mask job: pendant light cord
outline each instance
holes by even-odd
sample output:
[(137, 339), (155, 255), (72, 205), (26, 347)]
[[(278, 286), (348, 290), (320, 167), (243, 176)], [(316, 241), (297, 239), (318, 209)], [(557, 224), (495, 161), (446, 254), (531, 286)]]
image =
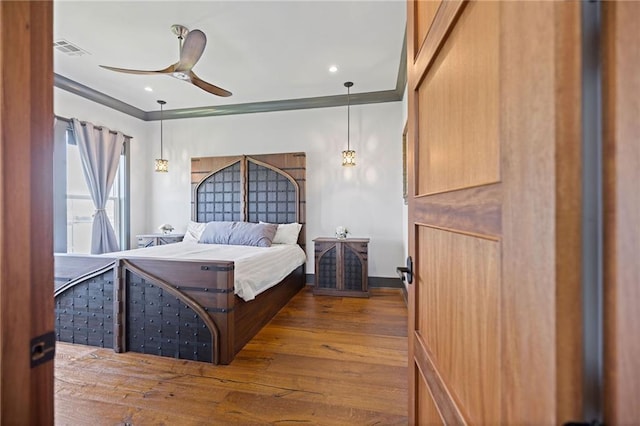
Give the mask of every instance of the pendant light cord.
[(165, 158), (163, 156), (163, 105), (166, 103), (163, 101), (158, 101), (161, 107), (161, 119), (160, 117), (161, 125), (161, 152), (160, 159), (161, 159)]
[(350, 87), (347, 87), (348, 91), (348, 151), (350, 151)]
[(161, 154), (160, 159), (164, 158), (163, 155), (163, 107), (161, 104)]

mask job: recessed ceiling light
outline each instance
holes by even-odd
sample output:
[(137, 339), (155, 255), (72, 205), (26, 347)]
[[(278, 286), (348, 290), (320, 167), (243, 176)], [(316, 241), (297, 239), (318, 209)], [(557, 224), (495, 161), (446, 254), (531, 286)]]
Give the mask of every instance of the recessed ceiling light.
[(333, 73), (337, 72), (338, 69), (337, 66), (333, 65), (329, 67), (329, 72)]
[(148, 92), (152, 92), (153, 90), (152, 88), (147, 86), (147, 87), (144, 88), (144, 90)]

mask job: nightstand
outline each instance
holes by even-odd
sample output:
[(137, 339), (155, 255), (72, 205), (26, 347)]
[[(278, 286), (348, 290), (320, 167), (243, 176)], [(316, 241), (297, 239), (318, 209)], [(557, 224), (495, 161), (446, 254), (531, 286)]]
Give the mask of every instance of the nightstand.
[(313, 293), (319, 295), (330, 295), (360, 297), (369, 297), (368, 286), (368, 238), (347, 238), (343, 239), (333, 238), (315, 238), (314, 242), (315, 260), (315, 285)]
[(138, 248), (150, 247), (153, 246), (170, 244), (180, 242), (184, 239), (184, 234), (145, 234), (143, 235), (137, 235)]

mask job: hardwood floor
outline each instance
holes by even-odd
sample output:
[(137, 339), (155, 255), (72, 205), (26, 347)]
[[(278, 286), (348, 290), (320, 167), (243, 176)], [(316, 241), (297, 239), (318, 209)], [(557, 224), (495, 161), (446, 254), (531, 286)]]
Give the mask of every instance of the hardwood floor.
[(112, 350), (58, 343), (55, 366), (55, 424), (60, 425), (136, 425), (299, 424), (332, 425), (378, 424), (391, 425), (407, 423), (407, 313), (400, 289), (372, 289), (371, 299), (313, 296), (308, 286), (300, 292), (239, 354), (230, 366), (215, 366), (204, 363), (131, 353), (115, 354)]

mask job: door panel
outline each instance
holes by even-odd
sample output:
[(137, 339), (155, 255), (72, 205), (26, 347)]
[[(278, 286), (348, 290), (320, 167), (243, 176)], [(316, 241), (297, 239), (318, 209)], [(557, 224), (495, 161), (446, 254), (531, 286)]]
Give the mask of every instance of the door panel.
[(418, 194), (429, 194), (499, 181), (499, 168), (498, 107), (499, 83), (498, 64), (499, 42), (498, 26), (486, 23), (498, 21), (499, 3), (492, 2), (485, 4), (472, 3), (465, 8), (432, 64), (418, 90), (419, 135), (430, 142), (425, 146), (421, 146), (418, 154), (421, 167), (418, 171)]
[(423, 423), (442, 418), (445, 423), (510, 424), (554, 424), (582, 418), (579, 385), (581, 381), (580, 307), (571, 302), (569, 310), (562, 303), (580, 299), (580, 256), (580, 121), (580, 83), (579, 2), (442, 2), (431, 23), (418, 16), (421, 2), (408, 1), (408, 19), (408, 73), (409, 251), (414, 258), (415, 280), (409, 291), (410, 423)]
[(425, 1), (421, 2), (416, 2), (416, 15), (418, 22), (417, 29), (418, 27), (418, 32), (416, 35), (416, 40), (420, 43), (424, 40), (435, 15), (440, 5), (440, 1)]
[[(420, 409), (417, 415), (420, 424), (431, 425), (445, 425), (434, 402), (434, 399), (427, 385), (424, 377), (419, 377), (418, 384), (418, 398), (420, 402), (419, 405)], [(418, 374), (422, 374), (418, 370)]]
[(473, 422), (488, 424), (500, 422), (500, 338), (495, 331), (500, 329), (498, 314), (500, 310), (499, 243), (471, 236), (421, 226), (418, 232), (419, 279), (417, 283), (420, 287), (417, 338), (424, 340), (424, 345), (429, 348), (432, 361), (437, 365), (440, 375), (459, 404), (463, 406), (469, 419)]

